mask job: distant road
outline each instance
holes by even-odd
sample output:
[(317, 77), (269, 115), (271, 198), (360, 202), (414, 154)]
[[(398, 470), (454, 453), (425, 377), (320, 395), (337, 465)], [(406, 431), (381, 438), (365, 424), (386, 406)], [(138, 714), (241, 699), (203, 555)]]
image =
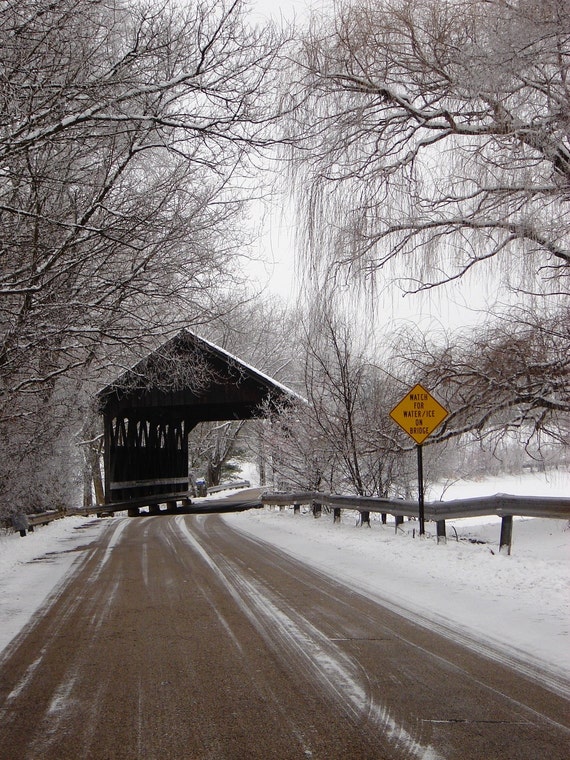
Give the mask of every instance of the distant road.
[(282, 760), (310, 758), (325, 760), (438, 760), (567, 760), (570, 734), (567, 700), (527, 677), (418, 626), (263, 543), (233, 530), (216, 514), (111, 519), (100, 540), (87, 548), (83, 562), (59, 593), (7, 651), (0, 665), (0, 760)]
[(255, 506), (262, 507), (261, 496), (267, 489), (258, 487), (240, 490), (224, 496), (217, 497), (213, 496), (203, 499), (193, 499), (190, 509), (198, 511), (216, 511), (221, 512), (232, 511), (236, 511), (240, 508), (245, 509)]

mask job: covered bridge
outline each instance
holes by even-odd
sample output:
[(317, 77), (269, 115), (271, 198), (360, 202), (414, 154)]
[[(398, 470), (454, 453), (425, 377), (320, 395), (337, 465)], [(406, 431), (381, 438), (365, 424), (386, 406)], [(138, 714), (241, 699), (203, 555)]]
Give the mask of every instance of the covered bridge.
[(199, 422), (257, 418), (295, 397), (294, 392), (222, 349), (188, 330), (183, 330), (99, 392), (99, 407), (104, 419), (105, 499), (107, 504), (132, 500), (140, 501), (145, 496), (169, 495), (187, 492), (189, 487), (188, 434)]

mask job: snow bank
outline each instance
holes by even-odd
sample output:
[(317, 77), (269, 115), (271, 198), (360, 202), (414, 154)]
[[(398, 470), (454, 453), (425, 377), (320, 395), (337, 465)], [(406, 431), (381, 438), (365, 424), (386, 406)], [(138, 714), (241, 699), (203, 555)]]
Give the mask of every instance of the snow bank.
[(84, 557), (88, 546), (98, 535), (105, 525), (105, 521), (74, 517), (69, 517), (38, 528), (23, 538), (17, 532), (0, 536), (0, 653), (30, 619), (37, 610), (63, 581), (73, 565)]
[(450, 500), (458, 498), (472, 498), (504, 493), (512, 495), (539, 496), (557, 496), (570, 498), (570, 472), (562, 469), (552, 469), (545, 472), (525, 472), (521, 474), (505, 475), (496, 476), (467, 481), (459, 479), (453, 482), (439, 483), (426, 488), (426, 499), (433, 500)]

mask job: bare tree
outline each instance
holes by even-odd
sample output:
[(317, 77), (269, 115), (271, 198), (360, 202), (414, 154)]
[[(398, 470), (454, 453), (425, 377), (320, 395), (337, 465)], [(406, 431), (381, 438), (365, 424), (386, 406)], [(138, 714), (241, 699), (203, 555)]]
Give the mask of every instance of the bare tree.
[(279, 421), (278, 433), (273, 456), (279, 475), (299, 485), (304, 481), (309, 488), (321, 488), (364, 495), (389, 495), (397, 485), (399, 473), (395, 466), (401, 451), (400, 445), (387, 433), (389, 405), (393, 391), (391, 378), (383, 377), (368, 358), (374, 353), (373, 346), (365, 344), (363, 337), (351, 324), (329, 310), (323, 309), (309, 315), (302, 344), (304, 351), (306, 405), (286, 410)]
[(504, 439), (521, 441), (531, 456), (540, 457), (543, 442), (548, 442), (545, 450), (552, 456), (552, 443), (567, 447), (570, 441), (570, 352), (570, 322), (568, 313), (542, 314), (519, 308), (514, 318), (491, 325), (476, 335), (455, 332), (446, 343), (420, 340), (417, 335), (399, 336), (398, 351), (411, 373), (424, 379), (445, 401), (451, 413), (429, 441), (439, 442), (467, 435), (478, 440), (486, 439), (495, 446)]
[[(222, 277), (241, 240), (237, 230), (240, 199), (234, 183), (243, 172), (248, 148), (263, 141), (261, 133), (266, 114), (258, 92), (266, 78), (273, 52), (269, 42), (244, 27), (238, 2), (190, 6), (184, 14), (167, 5), (162, 8), (126, 3), (95, 4), (81, 0), (59, 0), (38, 12), (37, 3), (8, 3), (0, 16), (5, 75), (3, 118), (1, 128), (3, 263), (0, 284), (2, 326), (1, 367), (26, 367), (25, 357), (41, 354), (40, 372), (21, 371), (18, 388), (31, 386), (78, 365), (102, 339), (119, 337), (164, 320), (164, 310), (172, 319), (172, 301), (183, 298), (187, 310), (207, 302), (207, 291)], [(66, 353), (66, 362), (55, 359)]]
[(271, 487), (278, 490), (311, 491), (334, 491), (337, 486), (339, 471), (338, 447), (332, 447), (326, 433), (319, 429), (315, 420), (312, 407), (309, 403), (299, 400), (281, 408), (277, 412), (269, 410), (266, 420), (257, 423), (256, 427), (258, 442), (261, 446), (270, 471)]
[(365, 368), (357, 347), (353, 345), (348, 325), (342, 324), (329, 313), (314, 315), (306, 335), (306, 360), (305, 381), (308, 398), (311, 404), (317, 428), (324, 433), (332, 449), (337, 451), (342, 463), (342, 469), (350, 484), (357, 494), (364, 494), (367, 488), (361, 464), (358, 422), (361, 413), (362, 391)]
[(62, 454), (57, 447), (83, 428), (82, 418), (91, 392), (111, 366), (128, 365), (143, 341), (218, 314), (217, 301), (245, 241), (241, 213), (250, 188), (251, 154), (272, 141), (265, 129), (275, 112), (271, 103), (276, 39), (269, 33), (246, 25), (241, 0), (186, 4), (122, 1), (56, 0), (49, 4), (7, 1), (0, 9), (0, 44), (2, 63), (0, 82), (0, 406), (2, 462), (0, 481), (3, 502), (22, 498), (34, 479), (25, 463), (40, 455), (47, 464), (35, 468), (46, 474)]
[(405, 290), (427, 289), (460, 277), (483, 262), (500, 256), (507, 280), (536, 292), (568, 294), (570, 146), (568, 136), (569, 104), (567, 74), (570, 61), (570, 10), (566, 0), (462, 0), (454, 3), (429, 0), (358, 1), (340, 4), (333, 19), (315, 19), (303, 43), (301, 54), (300, 106), (294, 128), (306, 135), (294, 173), (313, 259), (322, 261), (323, 271), (332, 264), (365, 278), (396, 261)]
[(361, 0), (337, 4), (331, 18), (314, 17), (299, 52), (298, 108), (291, 126), (303, 148), (294, 154), (292, 177), (297, 190), (310, 270), (324, 280), (338, 277), (401, 288), (406, 293), (429, 290), (461, 279), (476, 287), (486, 278), (511, 309), (502, 325), (485, 326), (477, 336), (461, 337), (461, 346), (436, 347), (420, 339), (404, 354), (441, 389), (448, 388), (456, 408), (439, 437), (462, 431), (522, 427), (563, 440), (569, 406), (565, 391), (570, 340), (567, 332), (570, 259), (570, 166), (568, 69), (570, 62), (570, 7), (565, 0), (460, 0), (451, 3), (428, 0)]
[(201, 423), (190, 433), (189, 442), (190, 469), (195, 476), (204, 477), (208, 486), (218, 486), (225, 475), (233, 474), (235, 470), (235, 460), (241, 458), (243, 451), (239, 444), (239, 436), (245, 421), (228, 420), (220, 423), (207, 422)]

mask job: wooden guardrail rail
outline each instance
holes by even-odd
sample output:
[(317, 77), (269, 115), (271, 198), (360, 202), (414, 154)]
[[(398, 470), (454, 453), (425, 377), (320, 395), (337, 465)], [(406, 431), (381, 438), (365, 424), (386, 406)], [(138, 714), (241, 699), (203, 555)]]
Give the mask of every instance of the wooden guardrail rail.
[[(512, 516), (541, 517), (559, 519), (570, 519), (570, 498), (554, 497), (520, 496), (507, 494), (494, 494), (496, 495), (448, 501), (426, 502), (424, 506), (426, 520), (436, 521), (438, 542), (444, 542), (446, 538), (446, 520), (480, 516), (500, 516), (501, 520), (500, 550), (510, 551), (512, 540)], [(390, 514), (396, 517), (396, 531), (405, 516), (415, 518), (419, 516), (418, 502), (413, 501), (361, 496), (324, 494), (316, 492), (280, 493), (263, 493), (262, 502), (267, 505), (284, 506), (293, 506), (297, 513), (301, 505), (311, 505), (314, 516), (319, 516), (323, 505), (332, 508), (334, 522), (340, 522), (341, 509), (357, 510), (361, 515), (361, 524), (370, 524), (370, 512), (381, 513), (385, 523), (385, 515)]]

